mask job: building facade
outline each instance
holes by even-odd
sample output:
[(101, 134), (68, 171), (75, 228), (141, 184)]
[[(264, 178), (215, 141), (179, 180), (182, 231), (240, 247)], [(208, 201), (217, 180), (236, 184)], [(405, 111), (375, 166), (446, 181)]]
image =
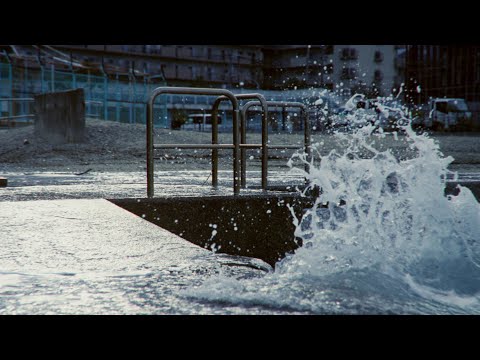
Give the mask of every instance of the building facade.
[(287, 46), (269, 46), (264, 48), (265, 59), (264, 82), (265, 87), (270, 89), (315, 88), (319, 87), (342, 92), (346, 95), (359, 92), (385, 96), (399, 89), (403, 80), (402, 70), (396, 64), (397, 50), (398, 46), (392, 45), (291, 45)]
[(365, 92), (387, 95), (394, 89), (398, 89), (403, 81), (402, 75), (395, 65), (397, 47), (393, 45), (56, 45), (22, 46), (14, 45), (15, 55), (23, 56), (31, 62), (38, 58), (54, 58), (66, 67), (70, 61), (82, 65), (75, 70), (100, 71), (111, 74), (165, 79), (166, 84), (174, 86), (192, 86), (275, 90), (317, 88), (342, 91), (346, 93)]
[(150, 76), (163, 77), (170, 86), (200, 86), (232, 88), (240, 87), (249, 88), (261, 88), (263, 77), (262, 67), (263, 63), (263, 54), (260, 46), (248, 45), (243, 46), (175, 45), (55, 45), (56, 49), (87, 62), (102, 62), (107, 68), (110, 66), (121, 69), (125, 72), (144, 74)]

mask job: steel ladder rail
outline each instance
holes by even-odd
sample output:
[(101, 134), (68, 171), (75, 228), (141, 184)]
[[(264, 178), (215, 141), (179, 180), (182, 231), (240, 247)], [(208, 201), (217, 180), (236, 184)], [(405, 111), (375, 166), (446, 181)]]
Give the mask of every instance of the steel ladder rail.
[[(311, 152), (311, 136), (309, 116), (307, 107), (305, 104), (298, 102), (267, 101), (268, 108), (275, 108), (280, 107), (284, 109), (287, 108), (298, 108), (302, 110), (304, 121), (304, 146), (306, 158), (305, 170), (308, 174), (310, 170)], [(242, 133), (245, 133), (242, 139), (242, 144), (246, 139), (246, 113), (253, 107), (263, 105), (255, 101), (250, 101), (243, 105), (241, 112), (241, 123)], [(242, 164), (241, 171), (242, 187), (246, 187), (246, 156), (241, 153), (241, 160)], [(262, 125), (267, 128), (265, 142), (268, 143), (268, 124)], [(302, 147), (295, 146), (291, 146), (290, 149), (299, 149)], [(269, 148), (277, 148), (276, 146), (268, 145)], [(268, 177), (268, 172), (264, 175)], [(279, 148), (288, 148), (282, 146)], [(268, 163), (266, 167), (268, 167)]]
[[(234, 94), (224, 89), (188, 88), (162, 87), (154, 90), (147, 105), (147, 195), (153, 198), (153, 149), (212, 149), (212, 187), (218, 187), (218, 149), (234, 149), (234, 194), (238, 196), (240, 187), (246, 188), (246, 149), (262, 148), (262, 189), (266, 191), (268, 183), (268, 149), (297, 149), (301, 147), (289, 145), (268, 145), (268, 107), (298, 107), (303, 111), (305, 120), (305, 150), (309, 157), (310, 149), (310, 137), (308, 113), (304, 104), (296, 102), (281, 102), (267, 101), (260, 93), (242, 94)], [(212, 144), (153, 144), (153, 103), (156, 97), (162, 94), (207, 95), (218, 95), (222, 93), (216, 100), (212, 108)], [(234, 109), (233, 122), (233, 132), (234, 144), (218, 144), (218, 109), (221, 101), (231, 100)], [(246, 113), (251, 106), (262, 106), (262, 144), (246, 144)], [(241, 139), (238, 143), (238, 120), (239, 110), (235, 111), (235, 104), (238, 110), (238, 100), (255, 99), (259, 101), (250, 101), (242, 108), (241, 117)], [(240, 151), (240, 186), (238, 181), (239, 149)], [(237, 99), (236, 103), (232, 100), (232, 96)], [(305, 168), (308, 172), (308, 163)]]
[[(233, 110), (233, 144), (227, 144), (229, 149), (233, 149), (233, 187), (234, 195), (240, 194), (240, 153), (239, 130), (239, 104), (237, 99), (233, 93), (225, 89), (201, 88), (175, 87), (158, 87), (152, 91), (147, 103), (146, 114), (146, 133), (147, 171), (147, 197), (152, 198), (154, 195), (154, 148), (160, 148), (166, 145), (153, 145), (153, 107), (155, 99), (159, 96), (164, 94), (187, 95), (199, 95), (222, 96), (231, 101)], [(222, 144), (217, 144), (223, 146)]]
[[(262, 130), (261, 157), (262, 161), (261, 172), (262, 173), (261, 178), (262, 189), (266, 190), (267, 186), (268, 160), (268, 106), (265, 97), (259, 93), (248, 93), (244, 94), (235, 94), (235, 97), (239, 100), (247, 100), (256, 99), (262, 108)], [(214, 103), (212, 107), (212, 144), (218, 144), (218, 110), (221, 102), (227, 100), (224, 96), (219, 96)], [(218, 187), (218, 150), (212, 150), (212, 187)], [(244, 170), (246, 166), (246, 147), (241, 145), (240, 156), (241, 187), (245, 189), (246, 179), (245, 180), (246, 174)], [(240, 144), (246, 145), (246, 130), (241, 117), (240, 118)]]

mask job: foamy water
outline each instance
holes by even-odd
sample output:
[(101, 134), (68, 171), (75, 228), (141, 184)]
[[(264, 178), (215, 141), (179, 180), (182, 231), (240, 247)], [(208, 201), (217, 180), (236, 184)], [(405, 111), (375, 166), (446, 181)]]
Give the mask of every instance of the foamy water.
[[(426, 134), (417, 134), (412, 130), (404, 109), (380, 105), (379, 109), (384, 115), (395, 114), (398, 119), (400, 133), (386, 133), (369, 122), (373, 115), (354, 110), (351, 98), (346, 104), (353, 112), (349, 115), (354, 125), (349, 132), (338, 131), (333, 135), (346, 144), (342, 150), (332, 150), (326, 156), (313, 158), (310, 173), (304, 173), (303, 167), (292, 167), (291, 171), (306, 176), (312, 186), (321, 188), (322, 192), (312, 209), (305, 209), (303, 217), (296, 220), (296, 236), (303, 240), (303, 246), (277, 264), (275, 270), (260, 278), (241, 280), (226, 276), (213, 277), (199, 286), (184, 291), (182, 296), (207, 301), (220, 301), (239, 306), (260, 306), (311, 313), (331, 313), (354, 314), (372, 313), (415, 314), (480, 314), (480, 206), (469, 189), (461, 186), (459, 196), (444, 196), (446, 178), (457, 178), (447, 168), (454, 159), (441, 154), (438, 144)], [(393, 136), (396, 141), (407, 142), (413, 155), (400, 161), (390, 149), (378, 150), (373, 145), (375, 137)], [(324, 153), (321, 144), (314, 144), (316, 154)], [(305, 161), (305, 154), (297, 154), (295, 158)]]

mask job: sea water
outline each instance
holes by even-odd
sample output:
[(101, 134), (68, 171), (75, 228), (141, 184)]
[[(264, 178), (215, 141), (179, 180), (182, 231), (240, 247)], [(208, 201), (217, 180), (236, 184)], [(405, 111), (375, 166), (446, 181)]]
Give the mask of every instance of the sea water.
[[(480, 314), (480, 206), (469, 189), (459, 186), (459, 196), (445, 196), (446, 178), (457, 178), (447, 167), (454, 159), (442, 154), (436, 141), (426, 134), (413, 131), (406, 110), (400, 107), (392, 108), (380, 102), (379, 109), (384, 116), (395, 115), (397, 122), (397, 131), (387, 133), (377, 126), (372, 115), (350, 107), (353, 126), (346, 131), (332, 130), (333, 134), (344, 146), (325, 153), (322, 144), (314, 144), (314, 159), (310, 161), (310, 172), (304, 172), (303, 167), (290, 164), (292, 172), (299, 173), (308, 179), (311, 187), (317, 187), (322, 190), (313, 207), (305, 210), (301, 219), (294, 219), (296, 226), (295, 236), (302, 239), (303, 246), (276, 264), (274, 269), (261, 278), (241, 279), (221, 275), (208, 279), (202, 285), (183, 290), (182, 295), (194, 301), (219, 302), (232, 306), (255, 307), (312, 314)], [(388, 136), (408, 144), (410, 155), (401, 157), (391, 149), (380, 150), (374, 146), (375, 139)], [(296, 160), (307, 161), (306, 154), (295, 154)], [(345, 103), (351, 105), (353, 98)]]

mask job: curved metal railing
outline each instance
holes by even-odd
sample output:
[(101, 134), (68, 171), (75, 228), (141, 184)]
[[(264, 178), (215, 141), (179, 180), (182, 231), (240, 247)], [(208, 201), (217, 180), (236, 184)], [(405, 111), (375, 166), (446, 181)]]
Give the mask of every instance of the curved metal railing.
[(189, 95), (201, 95), (224, 96), (232, 102), (233, 110), (233, 144), (226, 146), (216, 144), (208, 145), (209, 149), (228, 148), (233, 149), (233, 174), (234, 178), (233, 187), (235, 196), (240, 193), (240, 163), (239, 120), (239, 107), (238, 100), (232, 92), (224, 89), (199, 88), (177, 87), (160, 87), (153, 90), (147, 103), (146, 121), (147, 133), (147, 197), (154, 197), (154, 158), (153, 154), (154, 148), (161, 148), (164, 146), (153, 144), (153, 105), (155, 100), (159, 95), (166, 94)]
[[(246, 188), (246, 150), (260, 148), (262, 153), (262, 189), (266, 191), (268, 184), (268, 149), (298, 149), (302, 147), (291, 145), (268, 145), (268, 109), (274, 107), (282, 107), (284, 111), (288, 108), (300, 108), (304, 117), (304, 146), (307, 157), (306, 171), (309, 172), (309, 164), (311, 157), (310, 128), (307, 108), (304, 104), (297, 102), (266, 101), (263, 95), (258, 93), (244, 94), (236, 94), (224, 89), (169, 87), (159, 87), (153, 91), (147, 104), (147, 197), (154, 197), (154, 158), (153, 153), (154, 149), (212, 149), (212, 187), (218, 187), (218, 149), (233, 149), (233, 174), (234, 178), (233, 185), (234, 194), (238, 195), (241, 187)], [(192, 95), (207, 95), (218, 96), (212, 108), (212, 144), (153, 144), (153, 105), (156, 97), (163, 94)], [(229, 100), (233, 105), (233, 144), (218, 144), (218, 111), (220, 103)], [(253, 107), (262, 107), (262, 139), (261, 144), (247, 144), (246, 139), (246, 114)], [(241, 114), (239, 108), (239, 100), (249, 100), (256, 99), (256, 101), (249, 101), (242, 107)]]
[[(290, 102), (266, 101), (268, 108), (275, 108), (280, 107), (284, 110), (287, 108), (299, 108), (302, 112), (304, 120), (304, 148), (305, 150), (307, 163), (305, 165), (305, 171), (309, 172), (310, 168), (309, 164), (311, 160), (311, 134), (308, 110), (305, 104), (298, 102)], [(262, 123), (262, 146), (272, 149), (276, 148), (291, 149), (299, 149), (302, 147), (283, 145), (268, 145), (268, 124), (266, 123)], [(253, 107), (261, 105), (263, 109), (265, 105), (255, 101), (250, 101), (243, 105), (241, 112), (241, 123), (242, 133), (246, 133), (246, 124), (247, 112)], [(243, 152), (241, 155), (241, 179), (242, 187), (245, 187), (246, 177), (246, 157)], [(262, 185), (265, 181), (265, 189), (266, 187), (268, 172), (268, 165), (265, 164), (265, 173), (262, 171)], [(245, 134), (242, 138), (242, 143), (247, 141)], [(265, 139), (263, 136), (264, 131), (265, 133)], [(263, 179), (264, 175), (266, 179)]]

